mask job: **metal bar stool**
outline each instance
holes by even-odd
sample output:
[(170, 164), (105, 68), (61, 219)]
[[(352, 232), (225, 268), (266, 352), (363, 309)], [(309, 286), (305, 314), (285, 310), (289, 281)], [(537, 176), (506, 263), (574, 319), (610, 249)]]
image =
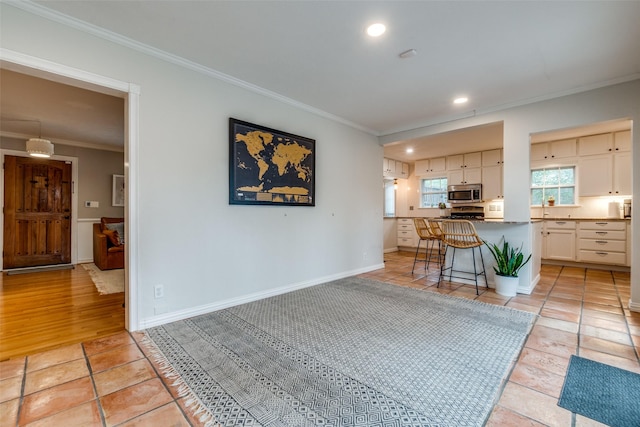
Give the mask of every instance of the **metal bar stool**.
[[(478, 285), (478, 275), (484, 275), (485, 285), (488, 288), (487, 276), (481, 249), (483, 242), (477, 234), (475, 227), (471, 221), (465, 220), (446, 220), (442, 222), (442, 231), (443, 235), (442, 240), (445, 245), (445, 259), (450, 246), (454, 249), (451, 259), (451, 265), (447, 268), (444, 261), (441, 265), (440, 275), (437, 287), (439, 286), (447, 270), (449, 273), (449, 282), (454, 277), (456, 278), (469, 280), (468, 277), (460, 276), (453, 276), (454, 272), (460, 273), (473, 274), (477, 295), (479, 294)], [(454, 270), (456, 249), (472, 249), (473, 271)], [(476, 267), (475, 248), (479, 248), (482, 267), (482, 271), (478, 272)]]
[[(414, 218), (414, 223), (416, 231), (420, 239), (417, 247), (412, 270), (412, 275), (417, 261), (425, 261), (425, 273), (427, 272), (430, 262), (433, 257), (433, 251), (437, 241), (438, 247), (438, 253), (436, 261), (439, 265), (441, 262), (441, 237), (433, 233), (433, 229), (431, 226), (431, 222), (423, 218)], [(422, 241), (426, 241), (425, 256), (424, 260), (418, 258), (420, 248), (420, 244)], [(432, 249), (428, 249), (430, 245)]]

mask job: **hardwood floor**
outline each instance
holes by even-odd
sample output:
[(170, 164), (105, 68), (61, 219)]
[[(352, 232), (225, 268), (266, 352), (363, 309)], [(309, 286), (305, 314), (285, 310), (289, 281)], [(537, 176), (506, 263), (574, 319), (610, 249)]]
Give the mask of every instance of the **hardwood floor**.
[(0, 285), (0, 360), (27, 355), (112, 334), (124, 330), (124, 293), (99, 295), (87, 271), (79, 265), (75, 269), (10, 275), (2, 273)]

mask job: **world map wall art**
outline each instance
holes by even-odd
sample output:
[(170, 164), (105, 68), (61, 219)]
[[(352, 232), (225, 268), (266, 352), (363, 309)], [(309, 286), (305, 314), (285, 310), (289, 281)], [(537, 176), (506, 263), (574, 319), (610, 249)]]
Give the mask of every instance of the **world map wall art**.
[(264, 127), (232, 118), (229, 118), (230, 160), (230, 181), (229, 204), (270, 205), (315, 206), (315, 140)]

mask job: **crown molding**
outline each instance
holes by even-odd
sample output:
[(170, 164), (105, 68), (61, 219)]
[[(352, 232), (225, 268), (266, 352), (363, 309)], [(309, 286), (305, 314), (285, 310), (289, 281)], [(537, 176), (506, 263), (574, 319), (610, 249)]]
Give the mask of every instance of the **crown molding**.
[(69, 16), (32, 2), (28, 0), (2, 0), (2, 2), (25, 11), (41, 17), (90, 34), (173, 64), (211, 77), (302, 110), (375, 136), (380, 136), (378, 132), (327, 112), (297, 101), (248, 82), (244, 81), (197, 63), (134, 40), (111, 31)]

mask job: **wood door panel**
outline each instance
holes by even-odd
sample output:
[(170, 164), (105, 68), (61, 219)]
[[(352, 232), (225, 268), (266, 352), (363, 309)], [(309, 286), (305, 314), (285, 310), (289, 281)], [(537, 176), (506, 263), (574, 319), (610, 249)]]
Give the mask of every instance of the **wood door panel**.
[(64, 162), (7, 156), (5, 156), (5, 195), (3, 268), (13, 268), (67, 263), (71, 261), (70, 248), (71, 165)]

